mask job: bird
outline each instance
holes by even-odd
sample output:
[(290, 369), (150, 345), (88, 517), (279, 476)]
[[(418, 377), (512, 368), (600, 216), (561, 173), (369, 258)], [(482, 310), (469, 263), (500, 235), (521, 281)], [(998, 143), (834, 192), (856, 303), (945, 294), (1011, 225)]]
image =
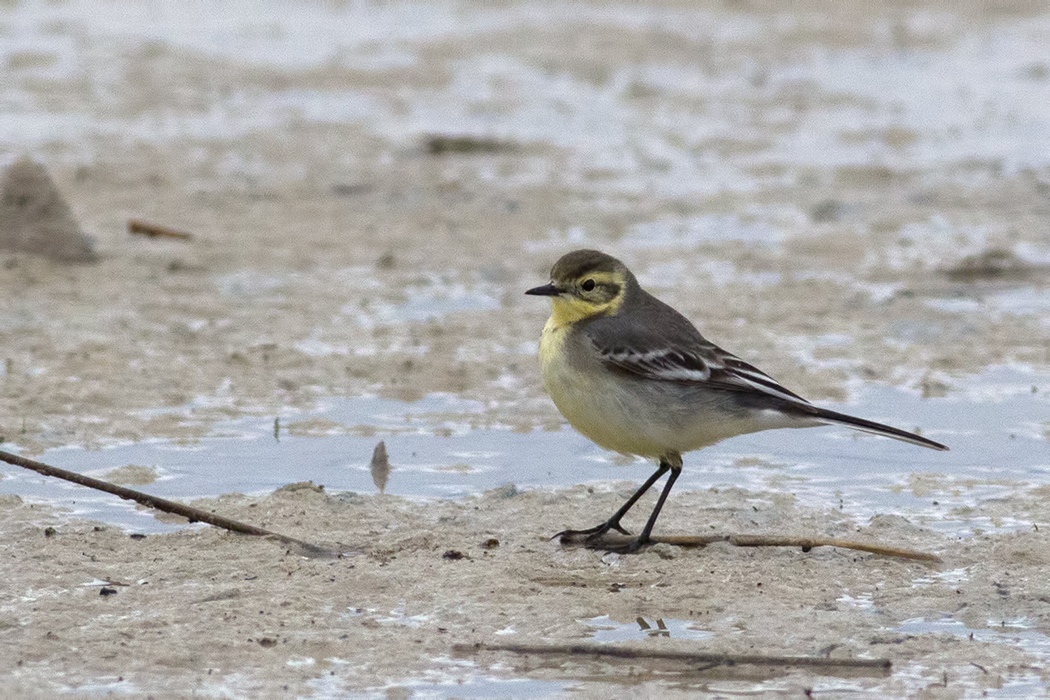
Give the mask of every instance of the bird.
[[(756, 367), (707, 340), (685, 316), (643, 289), (625, 264), (609, 254), (585, 248), (564, 254), (551, 268), (549, 283), (526, 290), (525, 294), (550, 298), (552, 312), (543, 329), (539, 346), (540, 372), (544, 388), (571, 427), (604, 449), (656, 460), (658, 468), (609, 519), (592, 528), (558, 532), (562, 542), (583, 539), (587, 546), (635, 552), (652, 543), (652, 531), (667, 498), (683, 468), (683, 455), (732, 437), (770, 429), (808, 427), (835, 424), (937, 450), (948, 450), (947, 446), (908, 431), (816, 406), (783, 386)], [(621, 525), (621, 519), (664, 474), (668, 478), (642, 531), (635, 537)], [(603, 540), (610, 529), (630, 537), (626, 544), (603, 546)]]

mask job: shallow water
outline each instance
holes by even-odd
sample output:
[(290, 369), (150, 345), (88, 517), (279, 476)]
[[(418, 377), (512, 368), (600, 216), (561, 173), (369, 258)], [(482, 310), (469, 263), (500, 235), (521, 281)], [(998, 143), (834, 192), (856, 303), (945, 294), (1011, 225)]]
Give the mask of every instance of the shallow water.
[(593, 631), (591, 638), (597, 642), (618, 642), (640, 640), (656, 637), (701, 640), (713, 637), (713, 633), (702, 630), (689, 621), (663, 618), (647, 619), (640, 617), (629, 623), (618, 623), (606, 615), (578, 621)]
[[(553, 178), (606, 195), (613, 191), (693, 197), (754, 187), (754, 169), (775, 161), (823, 167), (868, 163), (892, 168), (941, 167), (949, 163), (993, 163), (1006, 172), (1047, 165), (1050, 122), (1042, 106), (1050, 102), (1048, 17), (1005, 22), (994, 34), (948, 43), (963, 28), (951, 24), (956, 18), (934, 11), (916, 13), (900, 26), (886, 20), (882, 45), (849, 50), (831, 46), (772, 61), (765, 57), (742, 59), (732, 52), (712, 64), (684, 65), (654, 57), (599, 76), (549, 69), (516, 56), (486, 51), (464, 55), (445, 85), (426, 90), (302, 89), (293, 83), (280, 90), (236, 89), (212, 95), (206, 106), (159, 113), (139, 109), (131, 114), (115, 113), (108, 99), (139, 52), (166, 47), (189, 54), (290, 71), (329, 68), (376, 71), (415, 64), (430, 45), (455, 38), (549, 26), (598, 26), (611, 32), (659, 29), (718, 48), (756, 40), (771, 31), (768, 23), (750, 17), (703, 10), (612, 4), (568, 10), (536, 2), (485, 10), (438, 3), (393, 3), (388, 5), (248, 3), (213, 13), (197, 2), (173, 10), (162, 2), (104, 3), (82, 1), (56, 4), (15, 3), (0, 21), (0, 64), (10, 64), (0, 144), (27, 148), (61, 142), (67, 155), (90, 153), (101, 139), (148, 142), (235, 136), (307, 122), (358, 123), (398, 143), (427, 132), (471, 133), (565, 148), (571, 156), (557, 166), (536, 158), (505, 178), (520, 184)], [(95, 78), (91, 105), (67, 108), (37, 99), (34, 81), (79, 79), (86, 72)], [(755, 110), (797, 89), (825, 97), (799, 114), (786, 107)], [(712, 154), (710, 145), (722, 139), (749, 146)], [(800, 20), (789, 12), (771, 19), (787, 28)], [(231, 174), (255, 170), (249, 162), (231, 162)], [(697, 100), (717, 105), (698, 115)], [(901, 36), (913, 39), (914, 46), (897, 44)], [(966, 167), (958, 177), (974, 177)]]
[[(70, 447), (49, 450), (41, 456), (43, 462), (105, 478), (109, 470), (131, 464), (153, 469), (158, 480), (141, 489), (158, 496), (183, 499), (237, 492), (265, 493), (291, 482), (312, 481), (331, 491), (376, 492), (368, 466), (376, 443), (385, 441), (393, 468), (386, 492), (414, 498), (459, 498), (512, 483), (519, 488), (559, 488), (581, 483), (645, 480), (652, 468), (643, 460), (629, 461), (598, 448), (571, 430), (516, 432), (505, 426), (478, 427), (482, 404), (447, 395), (434, 395), (413, 403), (371, 397), (329, 400), (313, 411), (284, 417), (275, 436), (274, 418), (244, 418), (214, 426), (207, 437), (194, 441), (156, 440), (92, 450)], [(967, 509), (987, 500), (1005, 498), (1015, 491), (1050, 482), (1050, 458), (1046, 434), (1050, 413), (1050, 376), (1028, 369), (1002, 367), (959, 383), (942, 398), (922, 399), (912, 393), (881, 386), (865, 386), (857, 400), (831, 407), (904, 427), (925, 426), (925, 434), (952, 447), (946, 454), (834, 427), (775, 431), (737, 438), (686, 456), (686, 468), (675, 489), (742, 488), (758, 492), (792, 493), (805, 504), (816, 507), (836, 506), (860, 519), (880, 513), (896, 513), (948, 532), (968, 534), (978, 530), (1031, 527), (1029, 522), (969, 517)], [(172, 528), (122, 500), (5, 465), (0, 491), (73, 509), (75, 513), (139, 531), (164, 531)], [(323, 426), (321, 435), (297, 435), (297, 426)]]

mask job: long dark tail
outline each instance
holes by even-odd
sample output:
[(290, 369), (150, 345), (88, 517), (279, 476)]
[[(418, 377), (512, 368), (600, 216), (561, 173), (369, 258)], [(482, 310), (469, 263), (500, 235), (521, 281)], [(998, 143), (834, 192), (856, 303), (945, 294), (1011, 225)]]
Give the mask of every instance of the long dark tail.
[(892, 438), (920, 446), (938, 450), (947, 451), (949, 447), (910, 432), (879, 423), (818, 407), (809, 405), (804, 412), (829, 423), (838, 424), (860, 431)]

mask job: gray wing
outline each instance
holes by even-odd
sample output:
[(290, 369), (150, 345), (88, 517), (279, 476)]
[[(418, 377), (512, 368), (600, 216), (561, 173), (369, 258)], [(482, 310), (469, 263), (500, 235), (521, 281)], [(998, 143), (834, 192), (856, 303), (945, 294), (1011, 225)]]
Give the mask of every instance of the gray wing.
[(653, 381), (673, 382), (775, 399), (772, 407), (785, 413), (828, 423), (836, 423), (861, 431), (889, 437), (932, 449), (947, 450), (945, 445), (897, 428), (815, 406), (782, 386), (759, 369), (706, 340), (689, 321), (668, 306), (649, 295), (643, 302), (640, 317), (646, 319), (646, 325), (627, 322), (621, 315), (615, 323), (611, 318), (597, 319), (584, 328), (585, 335), (597, 353), (603, 365), (610, 370)]
[[(613, 324), (611, 318), (597, 319), (585, 328), (585, 333), (603, 363), (608, 369), (650, 380), (705, 385), (714, 389), (762, 394), (794, 403), (809, 404), (806, 400), (785, 388), (759, 369), (706, 340), (690, 322), (670, 307), (650, 296), (643, 307), (646, 324), (626, 322), (622, 315)], [(650, 328), (654, 320), (659, 322), (658, 328)]]

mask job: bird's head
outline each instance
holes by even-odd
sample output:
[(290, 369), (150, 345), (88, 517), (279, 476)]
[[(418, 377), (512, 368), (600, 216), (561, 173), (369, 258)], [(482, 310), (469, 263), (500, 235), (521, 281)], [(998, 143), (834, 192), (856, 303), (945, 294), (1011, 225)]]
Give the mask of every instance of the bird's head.
[(614, 257), (595, 250), (576, 250), (561, 257), (552, 268), (549, 284), (527, 290), (525, 294), (551, 297), (552, 317), (556, 325), (563, 325), (596, 316), (615, 314), (619, 309), (629, 289), (637, 285), (635, 278), (625, 265)]

